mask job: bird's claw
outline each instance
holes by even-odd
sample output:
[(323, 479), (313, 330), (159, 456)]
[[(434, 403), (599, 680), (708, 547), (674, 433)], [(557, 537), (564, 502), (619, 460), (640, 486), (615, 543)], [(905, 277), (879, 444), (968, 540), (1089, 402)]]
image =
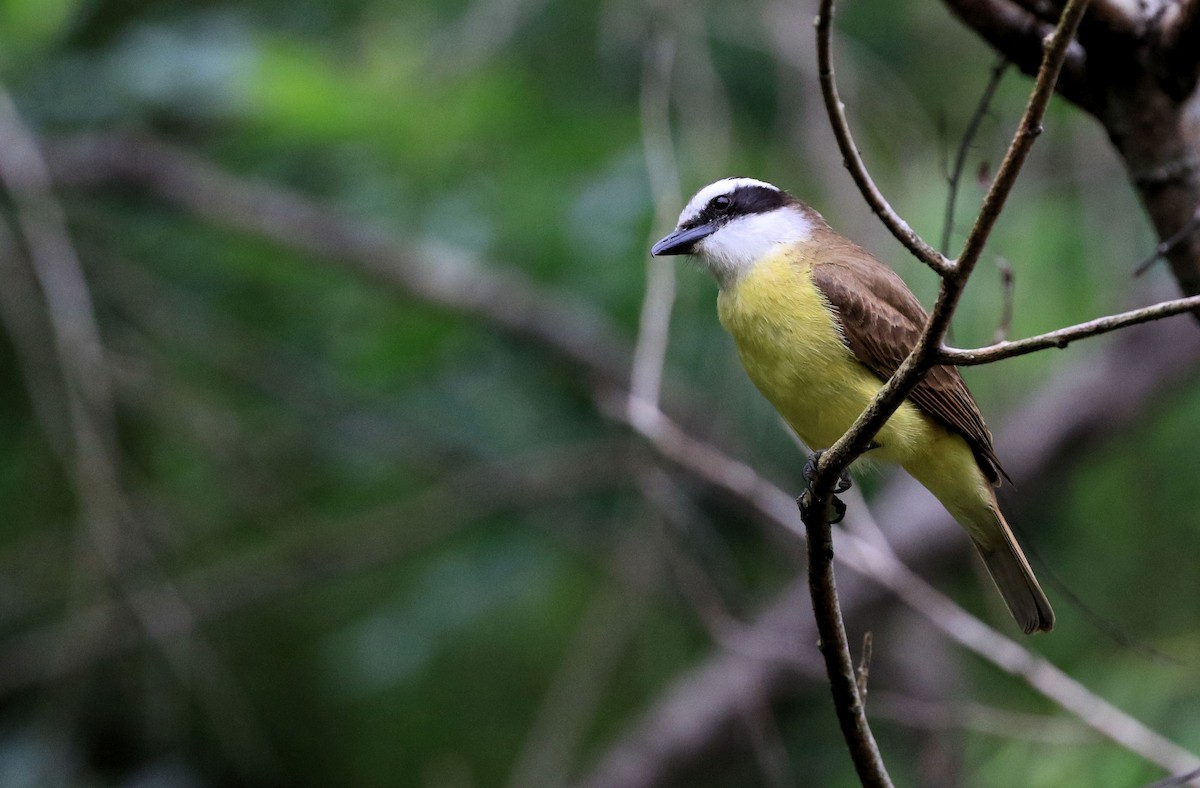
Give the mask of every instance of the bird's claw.
[[(828, 523), (835, 524), (843, 520), (847, 510), (846, 504), (835, 495), (849, 490), (852, 484), (848, 471), (843, 470), (834, 484), (830, 501), (832, 513)], [(817, 467), (824, 450), (817, 450), (806, 460), (803, 471), (804, 478), (811, 485), (812, 479), (816, 472)]]
[[(804, 465), (803, 474), (806, 481), (811, 483), (812, 479), (816, 472), (817, 466), (821, 457), (824, 453), (824, 450), (818, 450), (809, 456)], [(840, 474), (833, 488), (833, 494), (843, 493), (851, 488), (852, 482), (849, 474), (847, 470), (843, 470)]]

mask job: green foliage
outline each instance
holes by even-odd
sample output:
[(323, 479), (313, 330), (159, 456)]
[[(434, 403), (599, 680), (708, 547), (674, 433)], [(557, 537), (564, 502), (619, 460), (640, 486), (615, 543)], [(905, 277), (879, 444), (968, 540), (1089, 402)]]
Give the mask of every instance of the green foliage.
[[(579, 776), (683, 672), (719, 650), (695, 600), (712, 593), (732, 615), (748, 621), (796, 572), (800, 558), (737, 505), (670, 470), (688, 525), (668, 522), (640, 496), (636, 475), (650, 460), (597, 411), (595, 382), (546, 348), (473, 317), (407, 297), (345, 267), (187, 212), (141, 189), (64, 187), (59, 195), (86, 273), (114, 381), (121, 483), (132, 513), (121, 524), (120, 581), (101, 577), (71, 468), (49, 436), (68, 433), (68, 412), (42, 391), (11, 327), (0, 341), (0, 669), (0, 785), (502, 785), (541, 742), (529, 738), (544, 714), (572, 717), (556, 694), (598, 601), (616, 593), (629, 613), (611, 627), (615, 644), (567, 699), (595, 698), (578, 727), (549, 725), (570, 776)], [(934, 280), (887, 237), (850, 187), (826, 127), (806, 42), (784, 59), (777, 6), (690, 7), (675, 17), (630, 3), (251, 0), (235, 4), (157, 0), (3, 0), (0, 4), (0, 76), (29, 124), (47, 137), (131, 129), (164, 137), (235, 174), (300, 193), (395, 235), (411, 256), (440, 243), (595, 307), (630, 343), (637, 327), (649, 240), (658, 231), (638, 112), (647, 44), (658, 31), (674, 35), (671, 117), (683, 191), (731, 173), (767, 177), (807, 198), (837, 226), (895, 264), (928, 303)], [(1180, 661), (1167, 663), (1117, 645), (1060, 602), (1061, 630), (1035, 644), (1083, 682), (1177, 741), (1196, 749), (1200, 602), (1193, 465), (1200, 396), (1182, 391), (1048, 481), (1060, 494), (1026, 519), (1025, 533), (1066, 585), (1130, 636)], [(989, 342), (1003, 299), (990, 265), (1001, 255), (1016, 269), (1014, 336), (1035, 333), (1149, 299), (1127, 277), (1153, 240), (1099, 132), (1068, 108), (1058, 106), (958, 315), (954, 340), (963, 346)], [(944, 166), (992, 66), (992, 56), (937, 5), (850, 0), (839, 18), (839, 64), (856, 130), (886, 194), (928, 239), (940, 236), (945, 194)], [(668, 397), (694, 404), (688, 425), (790, 489), (798, 484), (801, 455), (741, 372), (714, 315), (712, 284), (681, 265), (666, 375)], [(1157, 769), (1106, 741), (1042, 742), (970, 731), (914, 729), (903, 721), (880, 723), (884, 752), (907, 785), (925, 780), (918, 742), (936, 737), (960, 757), (964, 785), (1127, 786), (1157, 779)], [(772, 718), (792, 773), (801, 784), (852, 785), (823, 684), (811, 681), (777, 704)], [(1089, 349), (1073, 347), (967, 373), (993, 425), (1017, 418), (1028, 393)], [(960, 244), (982, 191), (975, 174), (998, 157), (1020, 111), (1028, 81), (1010, 74), (971, 154), (954, 230)], [(955, 692), (1004, 709), (1065, 716), (1013, 680), (958, 654)], [(125, 600), (168, 590), (196, 625), (190, 637), (146, 638)], [(910, 689), (891, 652), (922, 646), (889, 630), (877, 632), (878, 686), (902, 694)], [(111, 654), (63, 621), (112, 599), (110, 630), (125, 634)], [(698, 785), (760, 785), (763, 771), (752, 757), (698, 768)], [(987, 618), (990, 599), (965, 562), (944, 586)], [(62, 675), (49, 668), (78, 655), (86, 665)], [(6, 194), (2, 209), (11, 228), (18, 203)]]

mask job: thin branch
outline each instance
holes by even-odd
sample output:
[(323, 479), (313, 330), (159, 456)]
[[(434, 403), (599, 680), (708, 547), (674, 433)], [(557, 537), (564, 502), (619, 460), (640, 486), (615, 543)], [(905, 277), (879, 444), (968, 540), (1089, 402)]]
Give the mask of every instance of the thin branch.
[(1020, 340), (1000, 342), (989, 346), (973, 349), (960, 349), (944, 346), (937, 352), (936, 363), (952, 364), (958, 366), (971, 366), (985, 364), (1050, 348), (1065, 348), (1073, 341), (1106, 333), (1130, 326), (1148, 322), (1191, 311), (1200, 308), (1200, 296), (1192, 296), (1159, 303), (1155, 305), (1107, 316)]
[(1042, 64), (1019, 126), (985, 198), (976, 221), (955, 266), (955, 277), (964, 279), (969, 276), (985, 245), (1036, 139), (1043, 131), (1042, 122), (1073, 39), (1074, 33), (1089, 4), (1089, 0), (1068, 0), (1058, 25), (1046, 41)]
[(948, 188), (942, 236), (940, 248), (943, 255), (949, 255), (958, 193), (965, 167), (967, 157), (983, 120), (986, 116), (996, 92), (1010, 64), (1007, 57), (1001, 56), (993, 67), (988, 81), (977, 105), (964, 131), (957, 150), (953, 166), (947, 176)]
[(846, 166), (870, 207), (895, 237), (919, 259), (935, 271), (943, 275), (952, 270), (952, 262), (923, 240), (891, 206), (869, 174), (851, 134), (843, 103), (837, 89), (831, 49), (833, 10), (833, 0), (822, 0), (817, 21), (817, 41), (819, 78), (826, 107), (830, 116), (831, 124)]
[(832, 499), (832, 493), (823, 496), (810, 488), (801, 498), (799, 504), (807, 535), (809, 586), (819, 638), (819, 649), (825, 661), (827, 675), (839, 724), (860, 782), (865, 786), (889, 787), (893, 785), (866, 716), (842, 615), (833, 571), (834, 551), (833, 536), (828, 509)]
[(1188, 240), (1192, 233), (1200, 227), (1200, 208), (1198, 208), (1189, 220), (1182, 225), (1179, 229), (1168, 238), (1161, 241), (1156, 246), (1153, 252), (1137, 265), (1133, 273), (1134, 277), (1139, 277), (1148, 271), (1158, 261), (1165, 258), (1178, 247)]
[(1015, 275), (1012, 265), (1001, 256), (996, 262), (997, 268), (1000, 274), (1002, 297), (1002, 304), (1001, 315), (993, 336), (994, 343), (1006, 341), (1010, 330), (1014, 314), (1014, 295)]
[(865, 705), (868, 690), (869, 674), (873, 652), (873, 637), (871, 632), (867, 631), (864, 635), (862, 648), (859, 665), (856, 672), (856, 683), (859, 695)]

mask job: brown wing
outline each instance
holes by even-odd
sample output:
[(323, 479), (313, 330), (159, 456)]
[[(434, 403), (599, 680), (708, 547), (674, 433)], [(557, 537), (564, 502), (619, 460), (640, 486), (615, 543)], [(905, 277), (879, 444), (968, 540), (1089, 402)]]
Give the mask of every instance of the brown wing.
[[(839, 315), (847, 345), (858, 360), (884, 381), (891, 376), (915, 346), (928, 318), (924, 309), (899, 276), (864, 250), (839, 237), (832, 255), (816, 263), (812, 268), (814, 284)], [(998, 484), (1001, 476), (1007, 478), (994, 451), (991, 435), (963, 379), (954, 367), (935, 365), (909, 395), (909, 399), (925, 412), (966, 439), (986, 476), (994, 484)]]

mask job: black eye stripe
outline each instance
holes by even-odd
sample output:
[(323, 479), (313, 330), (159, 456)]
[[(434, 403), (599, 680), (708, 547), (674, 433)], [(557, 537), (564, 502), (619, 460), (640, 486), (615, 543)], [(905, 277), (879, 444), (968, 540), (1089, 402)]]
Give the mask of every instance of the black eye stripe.
[(738, 187), (727, 193), (714, 196), (692, 222), (687, 223), (685, 229), (703, 224), (719, 221), (723, 222), (739, 216), (770, 211), (795, 200), (784, 192), (777, 189), (754, 185), (745, 185)]
[(754, 185), (738, 187), (731, 195), (734, 206), (732, 212), (740, 214), (749, 214), (766, 212), (782, 206), (788, 201), (787, 195), (777, 189)]

